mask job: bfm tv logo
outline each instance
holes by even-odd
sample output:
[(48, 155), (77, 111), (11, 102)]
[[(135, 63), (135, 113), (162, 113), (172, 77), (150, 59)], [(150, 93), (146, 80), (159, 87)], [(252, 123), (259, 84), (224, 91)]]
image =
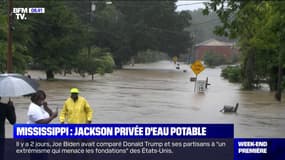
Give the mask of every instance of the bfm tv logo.
[(45, 12), (45, 8), (13, 8), (13, 12), (16, 16), (16, 19), (19, 20), (27, 20), (26, 14), (40, 14), (40, 13), (44, 14)]

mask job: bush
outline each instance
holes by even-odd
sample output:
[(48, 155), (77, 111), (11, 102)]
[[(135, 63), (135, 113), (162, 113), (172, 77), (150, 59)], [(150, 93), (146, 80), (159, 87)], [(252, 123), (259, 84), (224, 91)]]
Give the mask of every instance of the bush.
[(163, 60), (167, 60), (168, 58), (167, 54), (166, 54), (162, 52), (151, 50), (148, 49), (148, 50), (141, 52), (139, 52), (137, 56), (135, 58), (135, 62), (138, 63), (149, 63), (158, 61)]
[(228, 66), (222, 70), (221, 76), (225, 78), (226, 79), (227, 79), (231, 82), (235, 83), (236, 82), (241, 82), (241, 68), (238, 66)]
[(227, 63), (226, 62), (226, 60), (223, 55), (222, 55), (215, 53), (211, 52), (207, 52), (204, 57), (204, 60), (205, 64), (209, 66), (209, 67), (213, 67)]
[(83, 76), (87, 73), (91, 75), (93, 80), (93, 76), (97, 73), (101, 75), (103, 75), (106, 73), (111, 73), (113, 72), (113, 68), (115, 64), (113, 58), (109, 52), (105, 51), (101, 48), (95, 48), (89, 53), (91, 54), (87, 55), (87, 50), (83, 51), (78, 59), (79, 59), (76, 71), (82, 75)]
[(115, 63), (110, 53), (106, 53), (108, 54), (102, 57), (104, 66), (104, 69), (103, 69), (105, 73), (112, 73), (113, 71), (114, 65), (115, 67)]

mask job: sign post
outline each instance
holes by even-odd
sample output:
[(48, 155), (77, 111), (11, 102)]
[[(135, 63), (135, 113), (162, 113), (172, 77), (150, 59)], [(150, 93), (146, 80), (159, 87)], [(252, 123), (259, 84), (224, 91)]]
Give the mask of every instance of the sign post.
[(196, 89), (196, 86), (198, 74), (200, 74), (205, 68), (201, 62), (200, 60), (196, 60), (190, 67), (195, 74), (196, 75), (196, 79), (194, 89), (194, 93)]

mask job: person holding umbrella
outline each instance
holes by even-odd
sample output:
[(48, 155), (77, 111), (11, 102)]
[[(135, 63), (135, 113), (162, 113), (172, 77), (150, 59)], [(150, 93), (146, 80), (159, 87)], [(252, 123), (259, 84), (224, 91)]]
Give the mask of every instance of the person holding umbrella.
[(0, 159), (4, 159), (5, 147), (5, 119), (7, 118), (10, 123), (13, 124), (16, 122), (16, 117), (15, 110), (12, 100), (11, 102), (11, 97), (16, 97), (26, 95), (33, 93), (35, 93), (39, 85), (36, 81), (28, 78), (20, 74), (14, 73), (3, 73), (5, 74), (0, 74), (0, 97), (5, 97), (9, 98), (9, 100), (8, 104), (2, 103), (0, 103)]
[(46, 124), (50, 123), (53, 119), (57, 117), (58, 113), (57, 108), (55, 112), (53, 112), (48, 106), (46, 101), (45, 103), (46, 96), (45, 92), (41, 90), (38, 90), (36, 93), (31, 96), (31, 102), (27, 113), (29, 121), (27, 122), (30, 124)]
[[(14, 107), (13, 102), (9, 100), (7, 104), (3, 103), (0, 102), (0, 139), (5, 138), (5, 120), (8, 119), (8, 120), (11, 125), (15, 124), (16, 120), (15, 108)], [(0, 99), (1, 101), (1, 96)]]
[[(9, 99), (8, 103), (1, 103), (0, 101), (0, 159), (4, 159), (5, 147), (5, 121), (7, 118), (11, 125), (15, 124), (16, 120), (15, 108), (14, 107), (13, 102)], [(0, 99), (1, 101), (1, 96)]]

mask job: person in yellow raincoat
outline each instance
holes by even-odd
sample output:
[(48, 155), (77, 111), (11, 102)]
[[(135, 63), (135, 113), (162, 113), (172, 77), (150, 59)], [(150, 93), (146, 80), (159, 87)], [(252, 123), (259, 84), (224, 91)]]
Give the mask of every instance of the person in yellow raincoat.
[(92, 108), (90, 106), (85, 98), (81, 96), (78, 96), (79, 92), (80, 91), (76, 88), (72, 88), (70, 91), (71, 95), (65, 102), (63, 106), (63, 108), (60, 114), (60, 123), (64, 124), (67, 120), (67, 123), (72, 124), (90, 124), (92, 120), (93, 112)]

